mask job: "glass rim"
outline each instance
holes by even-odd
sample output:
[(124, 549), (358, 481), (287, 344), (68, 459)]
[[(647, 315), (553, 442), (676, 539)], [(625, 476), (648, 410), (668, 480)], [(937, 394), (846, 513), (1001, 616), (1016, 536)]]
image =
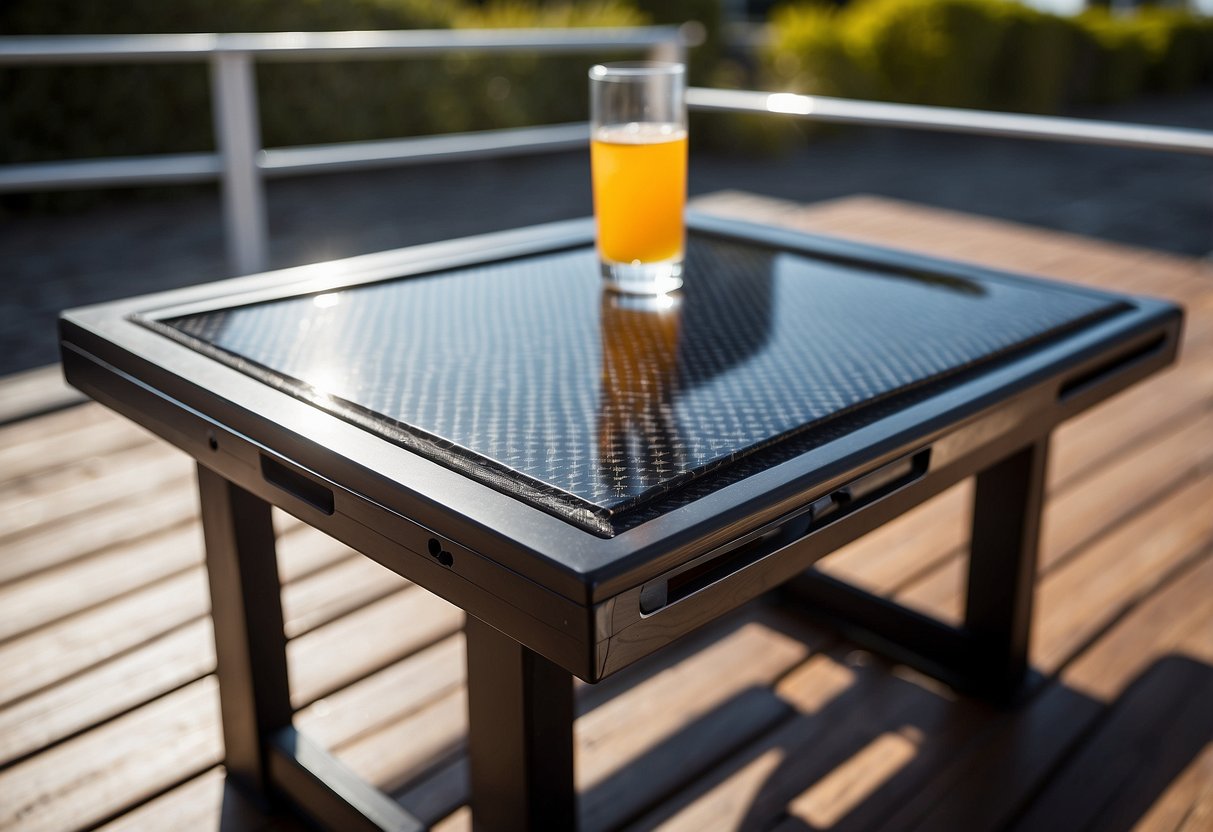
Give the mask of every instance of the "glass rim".
[(590, 68), (589, 73), (590, 80), (613, 81), (623, 81), (647, 77), (676, 76), (685, 74), (686, 68), (685, 64), (678, 62), (646, 61), (626, 61), (597, 64)]

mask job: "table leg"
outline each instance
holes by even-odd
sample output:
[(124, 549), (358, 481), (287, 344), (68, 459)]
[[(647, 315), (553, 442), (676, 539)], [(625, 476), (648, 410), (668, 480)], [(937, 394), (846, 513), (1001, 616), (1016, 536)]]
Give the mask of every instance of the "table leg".
[(844, 636), (938, 678), (966, 692), (1000, 700), (1010, 699), (1020, 690), (1029, 670), (1028, 651), (1041, 512), (1043, 504), (1048, 440), (1046, 436), (986, 468), (977, 474), (964, 624), (957, 628), (838, 580), (814, 568), (790, 582), (785, 589), (799, 608), (839, 630)]
[(298, 734), (292, 724), (281, 599), (270, 504), (200, 464), (198, 478), (214, 630), (227, 775), (244, 790), (258, 797), (285, 796), (322, 828), (352, 832), (418, 832), (425, 827), (389, 797), (363, 781), (325, 750)]
[(982, 471), (976, 478), (964, 627), (973, 639), (978, 663), (974, 669), (982, 688), (993, 690), (1011, 690), (1023, 682), (1028, 669), (1028, 655), (1041, 515), (1045, 496), (1048, 441), (1046, 437)]
[(274, 535), (269, 504), (202, 465), (198, 465), (198, 480), (214, 630), (226, 767), (230, 777), (256, 794), (268, 795), (270, 740), (275, 733), (291, 725), (292, 711), (289, 694), (283, 622)]
[(465, 628), (467, 643), (470, 779), (473, 822), (476, 829), (500, 831), (551, 829), (570, 830), (576, 827), (576, 798), (573, 774), (573, 687), (571, 674), (486, 624), (469, 616)]

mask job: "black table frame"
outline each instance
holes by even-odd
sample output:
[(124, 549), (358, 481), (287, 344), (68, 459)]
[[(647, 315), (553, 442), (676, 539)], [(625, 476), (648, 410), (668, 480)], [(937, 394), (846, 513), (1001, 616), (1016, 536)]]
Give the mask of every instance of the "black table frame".
[[(469, 751), (473, 815), (478, 827), (505, 829), (572, 828), (577, 823), (573, 771), (573, 674), (594, 682), (763, 592), (780, 587), (805, 613), (827, 620), (852, 638), (974, 694), (1007, 701), (1028, 677), (1028, 646), (1048, 439), (1056, 424), (1171, 363), (1176, 353), (1182, 314), (1170, 304), (1132, 298), (1129, 310), (937, 396), (831, 444), (824, 455), (749, 478), (686, 508), (645, 526), (673, 530), (660, 538), (661, 552), (585, 568), (581, 587), (570, 593), (553, 578), (542, 596), (513, 571), (507, 540), (495, 551), (479, 536), (461, 533), (448, 516), (470, 500), (455, 489), (434, 497), (437, 506), (411, 497), (399, 505), (381, 497), (384, 477), (358, 480), (343, 457), (318, 464), (315, 447), (301, 448), (298, 433), (274, 443), (253, 407), (263, 405), (227, 367), (216, 376), (183, 347), (137, 326), (131, 318), (144, 310), (267, 295), (264, 281), (245, 280), (64, 313), (64, 363), (68, 381), (186, 450), (196, 459), (215, 633), (228, 776), (257, 794), (283, 796), (330, 829), (422, 829), (418, 821), (293, 728), (271, 504), (282, 508), (468, 610)], [(955, 628), (812, 570), (811, 563), (971, 475), (977, 478), (964, 623)], [(930, 469), (853, 512), (841, 512), (658, 615), (636, 617), (632, 611), (652, 579), (717, 550), (721, 541), (755, 535), (892, 460), (930, 452)], [(587, 242), (591, 227), (580, 222), (353, 260), (360, 280)], [(837, 257), (913, 265), (961, 273), (981, 270), (834, 241), (696, 217), (693, 226)], [(501, 572), (489, 573), (527, 594), (519, 606), (549, 600), (555, 617), (575, 613), (570, 629), (592, 627), (584, 641), (555, 638), (552, 622), (536, 622), (466, 578), (484, 573), (455, 571), (487, 550), (500, 556)], [(280, 273), (267, 294), (324, 290), (352, 281), (308, 268)], [(590, 536), (554, 518), (529, 518), (564, 544)], [(627, 552), (628, 534), (594, 544), (605, 551)], [(309, 500), (309, 483), (318, 483), (339, 508)], [(266, 459), (288, 473), (267, 478)], [(471, 497), (490, 499), (478, 485)]]

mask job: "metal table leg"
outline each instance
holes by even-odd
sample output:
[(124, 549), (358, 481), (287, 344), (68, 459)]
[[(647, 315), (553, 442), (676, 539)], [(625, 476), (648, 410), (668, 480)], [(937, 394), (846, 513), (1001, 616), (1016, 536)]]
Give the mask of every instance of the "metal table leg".
[(572, 675), (488, 625), (469, 616), (466, 623), (468, 681), (469, 747), (473, 824), (479, 830), (570, 830), (576, 827), (576, 798), (573, 774), (573, 686)]
[[(333, 829), (412, 830), (423, 826), (386, 796), (356, 778), (335, 759), (300, 736), (292, 728), (279, 583), (269, 504), (200, 465), (198, 476), (212, 600), (227, 767), (232, 779), (258, 794), (283, 793)], [(978, 473), (965, 625), (957, 629), (811, 570), (788, 587), (810, 614), (827, 617), (850, 636), (968, 691), (1003, 698), (1018, 688), (1026, 673), (1037, 540), (1043, 499), (1047, 439), (1042, 439)], [(576, 796), (573, 777), (573, 699), (571, 674), (471, 616), (467, 621), (470, 772), (474, 826), (494, 830), (573, 829), (576, 825)]]
[(972, 671), (979, 690), (1011, 691), (1023, 681), (1028, 669), (1029, 645), (1041, 515), (1045, 495), (1048, 441), (1046, 437), (981, 472), (976, 479), (964, 628), (971, 637), (977, 660)]
[(198, 480), (214, 630), (226, 763), (229, 776), (250, 791), (263, 795), (269, 792), (268, 752), (270, 737), (278, 730), (291, 726), (292, 712), (289, 694), (283, 622), (274, 535), (269, 504), (199, 464)]
[(383, 793), (363, 781), (323, 749), (300, 736), (292, 726), (280, 586), (270, 508), (265, 501), (200, 464), (198, 479), (214, 629), (226, 767), (232, 781), (257, 798), (284, 796), (325, 827), (337, 830), (417, 832), (425, 826)]
[(813, 569), (789, 583), (783, 590), (804, 613), (822, 619), (852, 640), (938, 678), (966, 692), (998, 700), (1010, 699), (1019, 692), (1028, 675), (1028, 651), (1041, 512), (1044, 498), (1048, 437), (1041, 438), (977, 474), (964, 624), (960, 627), (952, 626), (845, 583)]

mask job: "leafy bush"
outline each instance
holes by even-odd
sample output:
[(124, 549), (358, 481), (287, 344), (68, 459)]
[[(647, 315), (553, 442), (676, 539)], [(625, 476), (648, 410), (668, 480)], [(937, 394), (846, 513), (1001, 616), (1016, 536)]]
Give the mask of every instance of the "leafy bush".
[[(256, 70), (263, 144), (277, 146), (394, 137), (584, 119), (589, 56), (496, 55), (488, 57), (454, 53), (435, 58), (298, 62), (258, 62)], [(205, 64), (47, 67), (0, 70), (0, 92), (9, 126), (0, 135), (0, 157), (13, 162), (205, 150), (213, 147), (210, 91)], [(642, 25), (648, 21), (634, 6), (619, 0), (577, 4), (508, 0), (477, 6), (439, 0), (246, 0), (216, 4), (206, 0), (132, 0), (120, 5), (63, 0), (9, 0), (0, 6), (0, 32), (7, 34), (86, 34), (203, 31), (253, 31)]]
[[(12, 162), (204, 150), (213, 147), (208, 68), (199, 62), (179, 65), (126, 65), (22, 67), (0, 71), (0, 99), (4, 99), (8, 128), (0, 132), (0, 157)], [(95, 34), (212, 31), (250, 31), (412, 28), (445, 28), (453, 24), (447, 5), (437, 0), (349, 0), (343, 3), (248, 0), (218, 4), (205, 0), (130, 0), (122, 4), (68, 0), (8, 0), (0, 6), (0, 32), (7, 34)], [(413, 107), (401, 106), (399, 91), (414, 83), (426, 88), (440, 75), (434, 62), (396, 62), (260, 65), (256, 74), (261, 101), (263, 139), (269, 145), (340, 140), (421, 132), (428, 126)], [(366, 107), (350, 106), (361, 97)]]
[[(1126, 18), (1095, 9), (1071, 19), (1048, 15), (1007, 0), (857, 0), (845, 9), (804, 1), (776, 10), (759, 82), (723, 55), (720, 0), (490, 0), (483, 4), (466, 0), (130, 0), (0, 0), (0, 35), (107, 33), (579, 26), (617, 26), (697, 20), (705, 26), (706, 41), (690, 55), (691, 82), (722, 87), (754, 86), (852, 97), (1048, 113), (1074, 102), (1120, 101), (1145, 89), (1170, 91), (1213, 80), (1213, 20), (1174, 10), (1146, 9)], [(617, 56), (453, 55), (414, 60), (258, 63), (257, 72), (263, 144), (273, 147), (517, 126), (583, 119), (586, 112), (586, 69), (591, 62)], [(0, 69), (0, 157), (5, 163), (208, 150), (213, 147), (210, 86), (204, 64), (53, 66)], [(693, 124), (697, 147), (777, 150), (806, 127), (788, 120), (696, 113)]]
[(877, 96), (875, 73), (866, 68), (854, 53), (843, 22), (844, 14), (829, 6), (807, 4), (779, 8), (772, 14), (771, 25), (772, 39), (765, 57), (769, 73), (775, 80), (775, 89), (791, 92), (808, 92), (845, 97), (868, 98)]
[(1094, 69), (1089, 78), (1087, 89), (1077, 91), (1081, 100), (1099, 103), (1111, 103), (1130, 99), (1143, 89), (1147, 62), (1147, 52), (1135, 19), (1111, 14), (1105, 8), (1091, 8), (1078, 15), (1076, 20), (1082, 33), (1094, 44)]
[(1070, 81), (1075, 71), (1076, 43), (1079, 37), (1076, 27), (1069, 19), (1045, 14), (1018, 3), (990, 4), (992, 12), (1002, 29), (997, 58), (990, 78), (989, 99), (984, 105), (999, 110), (1039, 113), (1055, 113), (1062, 109), (1070, 95)]
[[(514, 55), (484, 56), (454, 54), (441, 61), (447, 81), (438, 95), (429, 96), (427, 106), (438, 123), (430, 132), (446, 132), (585, 120), (588, 112), (588, 68), (595, 62), (630, 56), (609, 54), (560, 56), (526, 53)], [(453, 22), (457, 28), (562, 28), (596, 26), (638, 26), (650, 22), (635, 7), (618, 0), (605, 0), (576, 4), (537, 5), (533, 0), (507, 0), (480, 6), (469, 6), (454, 13)]]
[[(481, 55), (452, 54), (422, 59), (257, 62), (256, 73), (263, 145), (271, 147), (396, 137), (579, 120), (587, 117), (587, 69), (594, 60), (618, 56)], [(214, 147), (208, 68), (199, 62), (158, 65), (47, 66), (0, 69), (0, 158), (9, 163), (209, 150)], [(532, 0), (493, 0), (481, 6), (462, 0), (209, 0), (129, 0), (120, 4), (91, 0), (0, 0), (0, 34), (78, 34), (512, 27), (631, 26), (649, 23), (647, 16), (628, 0), (601, 0), (579, 3)], [(62, 194), (4, 197), (10, 206), (80, 204), (80, 198)]]
[(1213, 19), (1201, 19), (1175, 9), (1148, 7), (1139, 12), (1136, 19), (1138, 35), (1146, 51), (1146, 83), (1149, 88), (1165, 91), (1181, 91), (1199, 82), (1208, 68), (1213, 67)]
[(1050, 15), (1007, 0), (859, 0), (838, 12), (810, 2), (783, 8), (772, 17), (773, 37), (764, 59), (769, 84), (782, 89), (927, 104), (1047, 113), (1059, 111), (1070, 102), (1107, 102), (1124, 100), (1146, 89), (1179, 91), (1213, 75), (1213, 22), (1178, 10), (1147, 9), (1131, 16), (1114, 16), (1102, 9), (1092, 9), (1071, 19)]
[(937, 0), (925, 3), (920, 0), (871, 0), (856, 5), (847, 16), (847, 50), (875, 81), (877, 95), (880, 99), (950, 106), (974, 107), (983, 105), (990, 86), (1000, 45), (1002, 29), (981, 0)]

